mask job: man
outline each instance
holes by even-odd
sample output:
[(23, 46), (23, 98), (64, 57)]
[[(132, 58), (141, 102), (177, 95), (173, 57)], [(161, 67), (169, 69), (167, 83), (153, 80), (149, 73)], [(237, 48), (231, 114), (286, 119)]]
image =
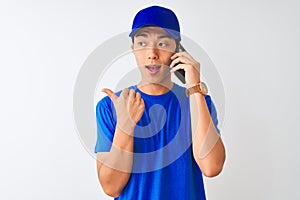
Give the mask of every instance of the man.
[[(200, 63), (193, 58), (188, 52), (177, 51), (181, 40), (179, 24), (176, 15), (169, 9), (157, 6), (151, 6), (138, 12), (134, 19), (131, 33), (132, 43), (131, 47), (141, 74), (141, 81), (137, 84), (116, 93), (106, 88), (102, 90), (108, 95), (98, 102), (96, 109), (98, 139), (96, 144), (98, 177), (104, 191), (108, 195), (121, 200), (145, 200), (176, 199), (180, 200), (191, 199), (205, 199), (205, 192), (203, 184), (202, 174), (208, 177), (214, 177), (221, 172), (225, 159), (225, 150), (217, 126), (217, 117), (214, 105), (203, 83), (200, 79)], [(176, 85), (171, 79), (171, 73), (182, 68), (185, 72), (186, 88)]]

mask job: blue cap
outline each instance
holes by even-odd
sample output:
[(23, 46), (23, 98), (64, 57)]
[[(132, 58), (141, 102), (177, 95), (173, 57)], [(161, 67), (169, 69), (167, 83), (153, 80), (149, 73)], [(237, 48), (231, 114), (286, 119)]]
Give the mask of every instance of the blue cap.
[(137, 30), (138, 30), (143, 27), (150, 26), (157, 26), (162, 28), (172, 37), (179, 40), (181, 39), (179, 22), (175, 14), (172, 10), (163, 7), (157, 6), (153, 6), (142, 9), (138, 12), (133, 21), (131, 34), (130, 32), (129, 37), (133, 37)]

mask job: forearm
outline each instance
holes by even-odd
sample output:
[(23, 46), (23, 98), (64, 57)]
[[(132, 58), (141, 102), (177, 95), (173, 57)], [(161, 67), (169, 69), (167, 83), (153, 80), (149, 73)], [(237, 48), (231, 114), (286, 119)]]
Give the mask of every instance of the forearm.
[(208, 177), (212, 177), (218, 175), (222, 170), (225, 159), (225, 149), (222, 140), (215, 127), (211, 118), (210, 113), (208, 109), (204, 95), (199, 93), (195, 93), (190, 96), (190, 104), (191, 120), (193, 140), (193, 151), (194, 157), (203, 174)]
[(101, 184), (105, 193), (111, 196), (115, 197), (119, 196), (119, 195), (127, 183), (130, 177), (132, 168), (132, 164), (133, 140), (133, 136), (132, 138), (133, 133), (130, 135), (124, 132), (117, 126), (116, 128), (112, 145), (110, 152), (103, 152), (97, 154), (97, 163), (98, 177)]

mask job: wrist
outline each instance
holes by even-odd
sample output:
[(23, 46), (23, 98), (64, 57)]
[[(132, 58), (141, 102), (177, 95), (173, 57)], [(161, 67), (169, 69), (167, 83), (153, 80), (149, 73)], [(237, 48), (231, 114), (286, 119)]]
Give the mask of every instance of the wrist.
[(134, 135), (134, 131), (136, 124), (132, 122), (123, 123), (121, 122), (117, 122), (116, 127), (117, 128), (121, 130), (123, 132), (130, 136), (133, 136)]
[(186, 85), (186, 89), (188, 89), (196, 85), (201, 82), (200, 79), (192, 82), (187, 83)]
[(187, 87), (186, 92), (186, 96), (188, 97), (193, 94), (195, 93), (199, 93), (203, 95), (205, 95), (209, 92), (208, 91), (206, 84), (203, 82), (199, 81), (199, 82), (189, 87)]
[(189, 81), (186, 83), (186, 87), (187, 89), (194, 86), (200, 82), (202, 81), (198, 78), (199, 79), (195, 79), (191, 81)]

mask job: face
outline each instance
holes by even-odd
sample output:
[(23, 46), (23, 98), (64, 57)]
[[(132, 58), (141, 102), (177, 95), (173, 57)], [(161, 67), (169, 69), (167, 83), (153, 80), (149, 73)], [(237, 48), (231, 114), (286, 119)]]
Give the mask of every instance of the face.
[(137, 64), (141, 72), (142, 78), (142, 83), (165, 83), (171, 80), (171, 75), (169, 65), (171, 61), (170, 58), (173, 55), (176, 48), (176, 43), (174, 39), (165, 31), (159, 27), (150, 26), (142, 28), (136, 33), (134, 37), (134, 41), (132, 45), (132, 49), (136, 59)]

